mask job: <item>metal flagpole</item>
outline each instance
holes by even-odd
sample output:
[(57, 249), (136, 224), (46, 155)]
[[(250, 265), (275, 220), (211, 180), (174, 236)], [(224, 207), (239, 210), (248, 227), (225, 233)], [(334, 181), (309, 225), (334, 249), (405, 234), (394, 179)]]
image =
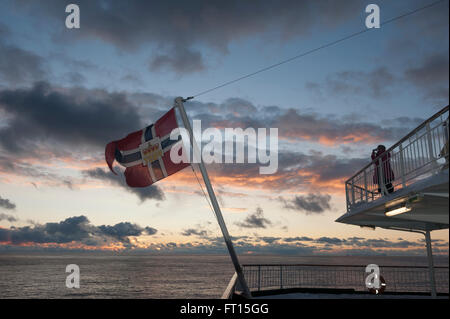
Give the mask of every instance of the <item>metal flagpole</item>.
[(213, 189), (206, 169), (195, 141), (192, 129), (186, 113), (184, 107), (183, 103), (185, 100), (181, 97), (177, 97), (175, 100), (175, 105), (178, 106), (185, 127), (188, 131), (190, 136), (190, 143), (194, 154), (200, 154), (200, 158), (199, 165), (201, 173), (209, 195), (213, 208), (221, 230), (227, 247), (231, 258), (241, 286), (246, 297), (250, 298), (251, 294), (250, 292), (237, 256), (220, 209), (220, 208)]

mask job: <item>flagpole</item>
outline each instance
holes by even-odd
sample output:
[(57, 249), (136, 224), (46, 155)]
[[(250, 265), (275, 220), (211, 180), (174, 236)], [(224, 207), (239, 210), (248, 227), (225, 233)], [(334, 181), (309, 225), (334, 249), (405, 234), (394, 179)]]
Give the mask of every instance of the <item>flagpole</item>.
[(231, 258), (241, 286), (246, 297), (251, 298), (251, 295), (241, 267), (230, 236), (229, 234), (224, 220), (216, 197), (200, 152), (194, 138), (193, 132), (184, 107), (183, 103), (185, 100), (181, 97), (177, 97), (175, 100), (175, 104), (179, 109), (185, 127), (188, 131), (190, 136), (190, 143), (194, 154), (200, 154), (199, 168), (205, 184), (218, 222)]

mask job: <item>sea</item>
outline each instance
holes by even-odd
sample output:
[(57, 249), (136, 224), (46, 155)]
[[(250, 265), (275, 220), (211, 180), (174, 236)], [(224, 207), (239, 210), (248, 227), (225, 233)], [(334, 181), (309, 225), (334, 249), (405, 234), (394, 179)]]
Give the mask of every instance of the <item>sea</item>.
[[(220, 298), (234, 273), (229, 255), (164, 255), (90, 252), (12, 253), (0, 253), (0, 298), (141, 298), (189, 298)], [(240, 257), (241, 264), (313, 264), (336, 265), (365, 265), (369, 264), (411, 266), (427, 266), (427, 257), (411, 257), (401, 256), (397, 257), (377, 256), (285, 256), (263, 255), (245, 255)], [(71, 264), (78, 265), (80, 273), (80, 288), (66, 288), (66, 278), (71, 274), (66, 272), (66, 267)], [(448, 266), (448, 257), (436, 257), (435, 265)]]

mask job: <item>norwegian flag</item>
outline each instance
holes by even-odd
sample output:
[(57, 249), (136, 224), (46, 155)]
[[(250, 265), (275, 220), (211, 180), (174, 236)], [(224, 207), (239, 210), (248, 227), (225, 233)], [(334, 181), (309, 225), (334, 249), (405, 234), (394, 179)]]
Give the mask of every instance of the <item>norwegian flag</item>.
[(105, 159), (111, 171), (115, 174), (112, 165), (115, 159), (120, 164), (126, 168), (124, 173), (128, 186), (133, 187), (146, 187), (164, 178), (173, 174), (190, 165), (188, 162), (173, 163), (170, 157), (170, 149), (177, 143), (182, 143), (181, 138), (174, 140), (170, 140), (170, 133), (178, 127), (175, 114), (175, 110), (173, 107), (157, 121), (141, 130), (131, 133), (122, 139), (108, 143), (105, 149)]

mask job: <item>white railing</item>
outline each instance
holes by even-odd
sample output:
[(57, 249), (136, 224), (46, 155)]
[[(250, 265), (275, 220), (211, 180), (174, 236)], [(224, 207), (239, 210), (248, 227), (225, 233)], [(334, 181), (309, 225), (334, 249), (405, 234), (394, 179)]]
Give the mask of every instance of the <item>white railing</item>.
[(357, 205), (373, 201), (386, 194), (390, 194), (442, 170), (448, 168), (449, 158), (449, 106), (447, 106), (431, 117), (370, 163), (346, 181), (345, 186), (347, 205), (347, 212)]

